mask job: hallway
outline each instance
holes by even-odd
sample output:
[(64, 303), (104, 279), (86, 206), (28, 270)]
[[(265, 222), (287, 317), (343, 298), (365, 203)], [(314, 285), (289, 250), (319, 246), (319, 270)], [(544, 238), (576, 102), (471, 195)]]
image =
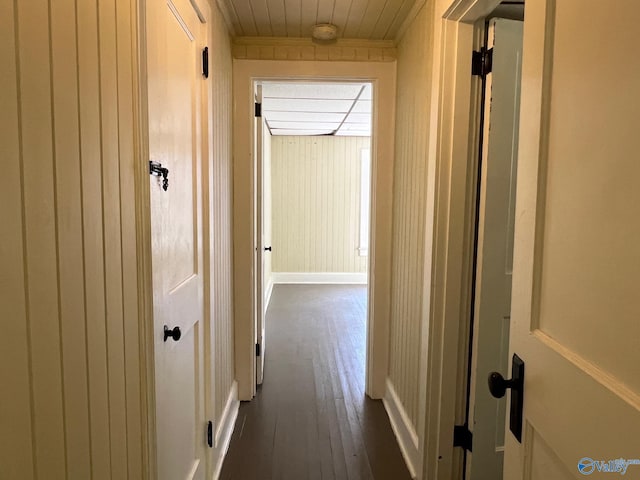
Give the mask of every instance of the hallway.
[(233, 436), (220, 478), (224, 480), (280, 479), (285, 480), (318, 479), (395, 479), (410, 478), (381, 401), (372, 401), (364, 393), (366, 287), (346, 285), (275, 285), (267, 316), (265, 380), (254, 400), (241, 404)]

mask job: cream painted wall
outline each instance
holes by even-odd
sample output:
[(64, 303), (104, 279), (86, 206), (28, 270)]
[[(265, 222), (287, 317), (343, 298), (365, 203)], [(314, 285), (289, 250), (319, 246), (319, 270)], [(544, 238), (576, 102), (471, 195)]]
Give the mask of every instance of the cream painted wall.
[(273, 237), (273, 272), (339, 272), (366, 273), (368, 257), (358, 255), (360, 219), (361, 150), (370, 148), (370, 137), (305, 136), (274, 136), (272, 142)]
[(0, 478), (26, 480), (36, 478), (145, 479), (139, 325), (139, 310), (134, 183), (134, 133), (137, 128), (134, 113), (134, 2), (126, 0), (55, 1), (3, 2), (0, 7), (0, 110), (0, 141), (4, 184), (0, 191), (0, 306), (3, 340), (0, 349)]
[(425, 221), (427, 174), (427, 156), (428, 142), (431, 74), (430, 70), (432, 9), (424, 6), (405, 33), (398, 46), (398, 74), (396, 129), (396, 142), (394, 174), (392, 275), (389, 370), (389, 379), (414, 429), (418, 428), (419, 408), (421, 341), (423, 302), (423, 284), (426, 225)]

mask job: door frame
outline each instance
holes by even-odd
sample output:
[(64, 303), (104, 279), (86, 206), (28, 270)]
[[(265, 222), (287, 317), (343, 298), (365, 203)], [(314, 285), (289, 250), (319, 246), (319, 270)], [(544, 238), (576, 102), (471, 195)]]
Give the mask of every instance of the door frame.
[(502, 0), (435, 0), (432, 45), (431, 123), (434, 127), (429, 132), (428, 172), (426, 225), (432, 225), (432, 236), (427, 236), (424, 269), (425, 324), (429, 328), (423, 328), (423, 344), (428, 346), (421, 354), (421, 371), (424, 376), (420, 384), (420, 420), (422, 468), (419, 478), (449, 479), (463, 477), (463, 450), (453, 447), (453, 427), (465, 422), (467, 395), (467, 372), (469, 351), (473, 258), (473, 240), (475, 225), (479, 127), (480, 121), (481, 82), (470, 74), (472, 51), (479, 49), (484, 33), (484, 19), (500, 4)]
[(247, 286), (254, 285), (253, 246), (253, 196), (254, 188), (253, 161), (254, 81), (359, 81), (373, 83), (372, 142), (372, 177), (369, 263), (366, 375), (365, 392), (372, 398), (382, 398), (385, 393), (385, 381), (387, 376), (391, 273), (391, 229), (396, 78), (394, 62), (280, 61), (235, 59), (233, 65), (234, 115), (233, 122), (233, 157), (234, 281), (235, 370), (239, 400), (251, 400), (256, 392), (255, 331), (253, 293)]

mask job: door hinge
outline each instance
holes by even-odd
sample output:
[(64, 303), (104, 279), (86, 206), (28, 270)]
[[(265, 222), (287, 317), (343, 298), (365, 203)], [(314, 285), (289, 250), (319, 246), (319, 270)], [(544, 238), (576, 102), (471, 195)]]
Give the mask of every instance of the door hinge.
[(464, 425), (458, 425), (454, 426), (454, 432), (453, 447), (460, 447), (467, 451), (472, 452), (472, 443), (473, 435), (468, 428), (466, 424)]
[(207, 425), (207, 445), (211, 448), (213, 448), (213, 422), (208, 420)]
[(258, 118), (262, 117), (261, 104), (256, 102), (255, 105), (255, 117)]
[(472, 75), (477, 76), (483, 77), (492, 72), (493, 52), (493, 48), (489, 49), (482, 47), (480, 51), (473, 51), (472, 56)]
[(256, 356), (260, 356), (261, 354), (261, 345), (258, 343), (256, 343)]
[(209, 76), (209, 54), (208, 47), (204, 46), (202, 53), (202, 74), (204, 78), (208, 78)]

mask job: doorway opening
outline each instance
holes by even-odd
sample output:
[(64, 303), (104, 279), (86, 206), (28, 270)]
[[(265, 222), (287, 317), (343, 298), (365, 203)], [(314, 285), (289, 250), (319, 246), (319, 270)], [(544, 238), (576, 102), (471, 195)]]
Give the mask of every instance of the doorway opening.
[(475, 217), (472, 267), (467, 390), (465, 424), (470, 442), (462, 446), (465, 450), (463, 472), (463, 478), (470, 480), (502, 479), (505, 436), (505, 423), (508, 411), (506, 397), (488, 384), (489, 375), (495, 381), (502, 374), (506, 379), (509, 368), (509, 336), (511, 317), (511, 297), (520, 104), (524, 2), (508, 1), (498, 5), (494, 11), (476, 25), (483, 39), (482, 46), (475, 54), (474, 72), (480, 79), (478, 138), (478, 158)]
[[(265, 382), (265, 362), (272, 334), (277, 335), (278, 328), (270, 329), (267, 324), (272, 316), (269, 308), (273, 298), (282, 319), (289, 315), (311, 317), (324, 314), (307, 310), (308, 303), (300, 305), (294, 301), (304, 296), (310, 302), (323, 303), (324, 308), (350, 319), (350, 324), (319, 325), (315, 322), (304, 327), (309, 335), (328, 335), (327, 344), (339, 348), (342, 334), (350, 339), (353, 365), (348, 368), (349, 381), (356, 383), (364, 395), (367, 336), (368, 290), (371, 172), (373, 86), (371, 82), (322, 81), (264, 81), (254, 83), (256, 123), (254, 128), (255, 174), (255, 279), (256, 385)], [(341, 314), (336, 308), (346, 309)], [(288, 328), (289, 334), (297, 329)]]

